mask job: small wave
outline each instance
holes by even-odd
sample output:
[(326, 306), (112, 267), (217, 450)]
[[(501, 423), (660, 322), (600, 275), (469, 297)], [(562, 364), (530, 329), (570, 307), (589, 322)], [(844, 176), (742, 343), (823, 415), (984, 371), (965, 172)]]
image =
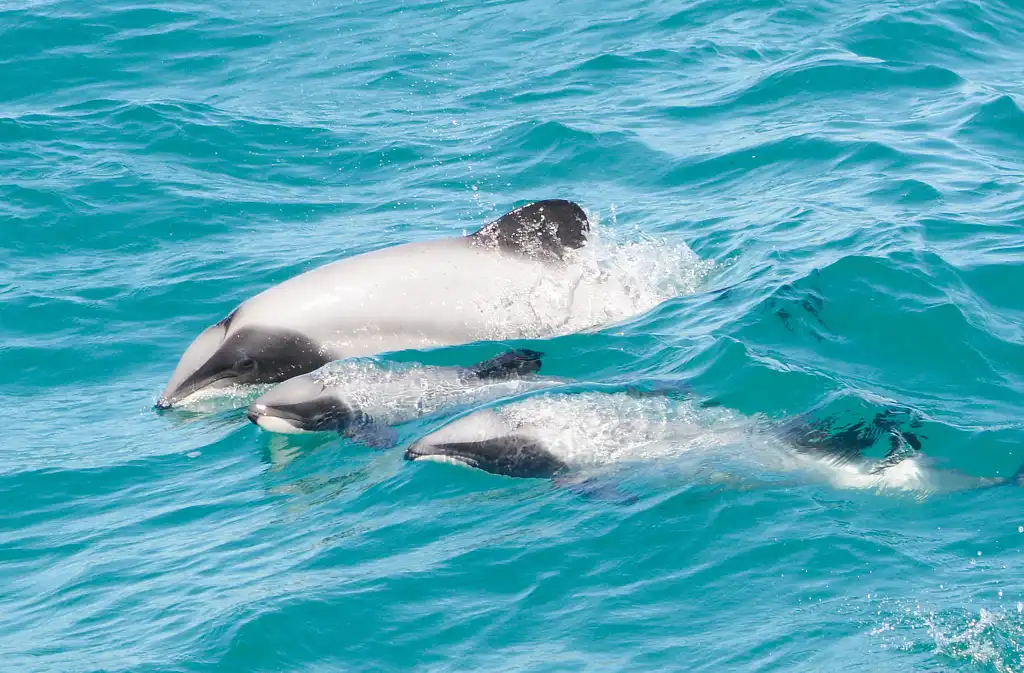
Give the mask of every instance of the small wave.
[(1003, 151), (1012, 147), (1015, 153), (1024, 147), (1024, 111), (1013, 96), (1007, 94), (999, 96), (983, 104), (979, 110), (958, 129), (957, 133), (960, 137), (977, 141)]
[(682, 161), (664, 171), (660, 180), (666, 186), (677, 186), (683, 184), (695, 184), (705, 186), (717, 185), (742, 175), (749, 179), (759, 173), (791, 177), (795, 166), (805, 166), (815, 171), (823, 170), (823, 166), (831, 169), (870, 166), (883, 170), (893, 171), (913, 164), (917, 159), (914, 155), (887, 144), (875, 141), (849, 140), (812, 134), (804, 134), (763, 140), (757, 145), (731, 149), (706, 156), (699, 156)]
[(965, 58), (982, 59), (990, 47), (983, 28), (980, 35), (969, 27), (950, 20), (949, 12), (930, 8), (926, 10), (911, 9), (889, 13), (861, 21), (845, 31), (844, 45), (854, 53), (883, 61), (907, 63), (942, 60), (963, 63)]

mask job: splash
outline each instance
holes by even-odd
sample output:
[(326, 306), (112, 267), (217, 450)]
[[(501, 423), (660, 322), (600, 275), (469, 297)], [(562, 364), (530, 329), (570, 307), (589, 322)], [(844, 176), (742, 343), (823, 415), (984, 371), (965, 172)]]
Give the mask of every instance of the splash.
[(174, 405), (173, 409), (200, 414), (214, 414), (246, 407), (261, 395), (274, 386), (266, 384), (248, 385), (236, 385), (220, 388), (208, 388), (197, 391)]
[(312, 379), (321, 383), (328, 392), (343, 399), (351, 406), (367, 414), (379, 422), (396, 423), (460, 407), (468, 407), (557, 385), (562, 380), (551, 377), (532, 376), (489, 379), (478, 379), (467, 376), (467, 371), (456, 367), (425, 366), (417, 363), (392, 363), (372, 358), (357, 358), (330, 363), (310, 375)]
[[(714, 261), (702, 259), (683, 242), (654, 238), (639, 230), (625, 231), (604, 227), (594, 217), (588, 245), (574, 252), (569, 261), (578, 267), (578, 279), (566, 301), (568, 316), (560, 325), (557, 317), (539, 318), (538, 336), (554, 336), (598, 328), (638, 316), (675, 297), (691, 294), (698, 290), (715, 266)], [(542, 295), (565, 292), (565, 288), (556, 285), (538, 288)]]
[(879, 638), (881, 648), (907, 652), (927, 652), (944, 665), (958, 663), (979, 666), (1002, 673), (1024, 670), (1024, 624), (1018, 607), (980, 608), (975, 613), (958, 607), (937, 611), (924, 609), (919, 603), (907, 605), (899, 601), (891, 602), (884, 599), (877, 608), (882, 622), (870, 631), (871, 636)]

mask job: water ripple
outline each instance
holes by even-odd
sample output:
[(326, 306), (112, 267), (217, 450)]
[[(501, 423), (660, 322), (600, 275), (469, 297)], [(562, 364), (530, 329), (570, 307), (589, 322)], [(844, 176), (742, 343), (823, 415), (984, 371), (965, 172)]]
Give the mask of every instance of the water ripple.
[[(935, 465), (980, 477), (1011, 476), (1022, 464), (1024, 377), (1024, 146), (1024, 12), (1015, 2), (662, 1), (540, 3), (536, 0), (253, 3), (140, 3), (29, 0), (0, 6), (0, 338), (0, 402), (5, 420), (0, 461), (0, 656), (12, 671), (607, 669), (1019, 671), (1022, 660), (1021, 490), (1007, 486), (919, 500), (837, 490), (811, 483), (730, 481), (713, 460), (629, 466), (614, 484), (638, 497), (631, 506), (586, 499), (556, 485), (402, 461), (402, 448), (370, 452), (344, 439), (285, 440), (259, 432), (241, 413), (159, 414), (152, 402), (190, 338), (254, 292), (318, 264), (392, 243), (466, 232), (528, 199), (563, 197), (582, 202), (624, 273), (650, 280), (671, 273), (673, 249), (696, 252), (674, 295), (620, 325), (523, 345), (545, 351), (545, 372), (598, 385), (684, 389), (749, 416), (867, 418), (892, 405), (906, 410)], [(493, 355), (493, 343), (401, 356), (467, 364)], [(402, 447), (442, 422), (431, 418), (396, 429)]]

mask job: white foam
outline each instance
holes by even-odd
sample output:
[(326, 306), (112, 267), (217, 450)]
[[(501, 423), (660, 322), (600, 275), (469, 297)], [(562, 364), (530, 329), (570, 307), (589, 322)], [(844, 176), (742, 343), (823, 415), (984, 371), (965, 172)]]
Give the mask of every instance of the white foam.
[(537, 338), (561, 335), (598, 328), (638, 316), (672, 298), (696, 292), (714, 267), (713, 261), (700, 259), (685, 243), (652, 238), (637, 231), (628, 233), (604, 228), (594, 220), (587, 245), (569, 254), (568, 261), (574, 271), (572, 287), (567, 288), (561, 275), (544, 279), (531, 289), (528, 296), (508, 296), (504, 302), (528, 302), (535, 310), (535, 320), (530, 336)]
[(271, 387), (265, 383), (258, 385), (234, 385), (218, 388), (212, 387), (202, 389), (178, 401), (172, 407), (189, 411), (205, 413), (213, 413), (245, 407)]
[(432, 414), (447, 409), (472, 406), (553, 386), (561, 381), (551, 377), (532, 376), (481, 380), (465, 376), (465, 370), (455, 367), (426, 366), (413, 363), (388, 363), (366, 358), (332, 362), (309, 376), (323, 384), (324, 393), (335, 396), (379, 422), (393, 424)]

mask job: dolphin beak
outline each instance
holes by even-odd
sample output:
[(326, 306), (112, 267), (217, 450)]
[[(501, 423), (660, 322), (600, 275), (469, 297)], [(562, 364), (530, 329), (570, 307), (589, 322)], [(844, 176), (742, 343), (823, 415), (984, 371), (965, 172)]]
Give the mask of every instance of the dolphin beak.
[(226, 323), (222, 321), (205, 330), (193, 341), (182, 355), (170, 379), (155, 405), (159, 409), (168, 409), (195, 392), (223, 377), (223, 373), (211, 368), (210, 361), (216, 355), (226, 335)]
[(202, 377), (197, 373), (190, 377), (171, 391), (170, 387), (160, 396), (155, 404), (156, 408), (161, 409), (170, 409), (176, 404), (187, 398), (193, 394), (227, 377), (224, 375), (218, 375), (206, 377)]

